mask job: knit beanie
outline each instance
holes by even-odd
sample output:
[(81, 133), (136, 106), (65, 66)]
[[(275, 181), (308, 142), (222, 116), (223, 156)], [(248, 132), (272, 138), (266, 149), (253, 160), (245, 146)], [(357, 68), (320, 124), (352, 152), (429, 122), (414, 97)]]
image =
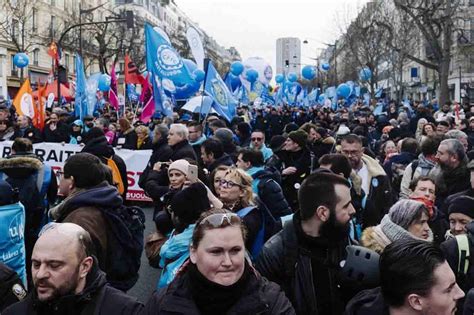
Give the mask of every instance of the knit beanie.
[(195, 223), (202, 213), (210, 209), (211, 208), (209, 200), (207, 195), (207, 191), (205, 187), (202, 183), (194, 183), (182, 190), (177, 192), (172, 198), (170, 203), (171, 211), (178, 217), (181, 224), (185, 226)]
[(272, 137), (270, 141), (269, 146), (273, 151), (276, 151), (280, 149), (283, 145), (286, 140), (286, 139), (284, 136), (280, 135), (276, 135)]
[(424, 207), (424, 204), (418, 201), (411, 200), (407, 199), (402, 199), (404, 200), (400, 200), (391, 207), (389, 211), (389, 216), (392, 222), (400, 226), (404, 229), (407, 230), (410, 224), (414, 221), (414, 217), (417, 211), (420, 207)]
[(189, 162), (183, 159), (179, 159), (181, 160), (177, 160), (171, 163), (168, 169), (168, 173), (172, 170), (177, 170), (186, 175), (188, 174)]
[(305, 131), (301, 130), (297, 130), (289, 133), (288, 138), (289, 138), (296, 143), (302, 148), (304, 148), (306, 145), (308, 137), (308, 135)]
[(467, 196), (459, 196), (454, 199), (450, 204), (448, 210), (449, 215), (452, 213), (460, 213), (465, 215), (471, 218), (474, 218), (474, 198)]

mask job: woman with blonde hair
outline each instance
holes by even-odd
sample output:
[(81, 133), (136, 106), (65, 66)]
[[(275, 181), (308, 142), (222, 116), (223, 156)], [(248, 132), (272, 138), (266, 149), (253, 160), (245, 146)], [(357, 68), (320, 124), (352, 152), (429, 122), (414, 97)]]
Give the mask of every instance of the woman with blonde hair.
[(220, 191), (219, 198), (224, 205), (224, 208), (228, 209), (237, 214), (243, 221), (248, 230), (248, 237), (246, 243), (246, 247), (254, 258), (256, 258), (265, 241), (273, 234), (274, 227), (270, 225), (275, 221), (271, 216), (266, 215), (268, 211), (263, 205), (257, 205), (253, 195), (252, 184), (253, 178), (242, 170), (235, 167), (231, 167), (226, 172), (220, 183)]
[(151, 149), (153, 148), (153, 144), (151, 139), (149, 136), (149, 128), (143, 125), (140, 125), (135, 128), (135, 131), (137, 135), (137, 141), (136, 148), (139, 150), (144, 150)]

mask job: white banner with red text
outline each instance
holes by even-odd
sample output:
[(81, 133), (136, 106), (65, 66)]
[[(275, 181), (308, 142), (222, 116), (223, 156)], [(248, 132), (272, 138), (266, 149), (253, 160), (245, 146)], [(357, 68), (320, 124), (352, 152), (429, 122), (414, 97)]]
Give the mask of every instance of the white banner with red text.
[[(137, 151), (124, 149), (114, 149), (116, 154), (124, 160), (127, 168), (127, 179), (128, 183), (127, 200), (136, 201), (151, 201), (151, 199), (147, 197), (142, 189), (138, 185), (138, 178), (145, 168), (152, 153), (152, 150), (141, 150)], [(51, 166), (56, 171), (62, 169), (68, 157), (81, 151), (83, 147), (79, 145), (54, 143), (41, 142), (33, 145), (34, 152), (37, 156), (41, 157), (46, 164)], [(12, 141), (0, 142), (0, 157), (4, 158), (10, 155), (11, 151)]]

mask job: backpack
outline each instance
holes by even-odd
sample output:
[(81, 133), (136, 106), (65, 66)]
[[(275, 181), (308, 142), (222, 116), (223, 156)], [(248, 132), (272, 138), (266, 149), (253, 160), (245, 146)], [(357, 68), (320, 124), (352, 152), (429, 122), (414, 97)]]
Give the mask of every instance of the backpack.
[(106, 272), (108, 281), (113, 287), (125, 292), (131, 288), (138, 281), (138, 276), (144, 244), (145, 216), (141, 208), (134, 206), (129, 207), (125, 206), (113, 209), (102, 208), (101, 211), (107, 223), (107, 237), (108, 241), (107, 252)]
[(111, 169), (112, 175), (113, 184), (115, 185), (118, 190), (120, 195), (124, 194), (125, 188), (124, 183), (118, 167), (112, 157), (110, 158), (105, 158), (107, 162), (107, 166)]
[[(265, 242), (265, 217), (266, 216), (262, 215), (262, 223), (259, 231), (258, 232), (255, 240), (250, 251), (252, 258), (255, 260), (260, 252)], [(258, 208), (254, 206), (250, 206), (242, 209), (237, 212), (236, 214), (242, 219), (256, 208), (258, 211)]]

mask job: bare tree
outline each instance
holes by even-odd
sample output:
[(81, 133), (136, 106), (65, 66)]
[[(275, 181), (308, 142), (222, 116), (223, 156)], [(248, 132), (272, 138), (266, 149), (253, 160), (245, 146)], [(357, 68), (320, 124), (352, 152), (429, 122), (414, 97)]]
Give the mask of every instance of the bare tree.
[[(450, 63), (452, 56), (452, 49), (455, 36), (458, 30), (457, 25), (460, 18), (460, 10), (461, 0), (393, 0), (397, 9), (407, 15), (409, 21), (414, 24), (422, 35), (426, 46), (426, 56), (421, 56), (408, 52), (404, 55), (409, 59), (437, 72), (440, 84), (439, 91), (439, 103), (443, 104), (448, 100), (449, 94), (448, 80)], [(401, 46), (395, 46), (395, 42), (394, 46), (397, 50), (401, 50)], [(393, 34), (401, 30), (392, 29)]]
[[(27, 53), (32, 52), (35, 47), (39, 45), (45, 45), (47, 42), (48, 34), (47, 29), (39, 27), (38, 19), (33, 23), (33, 18), (39, 19), (35, 6), (36, 1), (32, 0), (19, 0), (15, 1), (5, 0), (0, 3), (0, 39), (10, 44), (11, 48), (17, 52), (23, 52)], [(20, 80), (23, 82), (24, 73), (22, 67), (20, 74)]]

